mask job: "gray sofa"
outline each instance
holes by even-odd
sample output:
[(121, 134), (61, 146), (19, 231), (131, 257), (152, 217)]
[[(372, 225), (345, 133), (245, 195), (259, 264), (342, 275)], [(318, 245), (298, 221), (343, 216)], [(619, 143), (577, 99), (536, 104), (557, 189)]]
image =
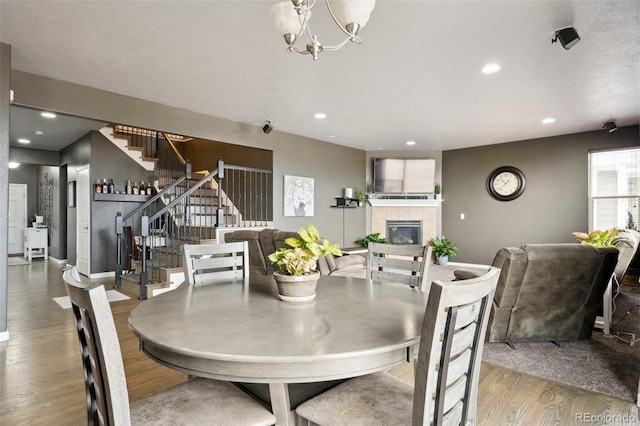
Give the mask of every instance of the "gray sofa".
[[(268, 259), (268, 255), (280, 248), (289, 247), (285, 242), (286, 239), (292, 237), (298, 237), (297, 232), (291, 231), (284, 231), (277, 229), (268, 228), (260, 230), (238, 230), (224, 234), (225, 242), (248, 241), (249, 257), (250, 275), (268, 275), (278, 270)], [(337, 257), (330, 254), (323, 257), (318, 260), (318, 269), (322, 275), (359, 276), (365, 277), (365, 258), (357, 255), (349, 255)]]
[[(500, 268), (501, 272), (493, 302), (486, 340), (493, 342), (565, 341), (590, 339), (596, 317), (601, 311), (603, 294), (617, 264), (618, 250), (614, 248), (597, 248), (583, 244), (531, 244), (516, 248), (512, 247), (500, 249), (493, 262), (493, 266)], [(469, 278), (472, 274), (456, 270), (456, 277), (460, 279)]]

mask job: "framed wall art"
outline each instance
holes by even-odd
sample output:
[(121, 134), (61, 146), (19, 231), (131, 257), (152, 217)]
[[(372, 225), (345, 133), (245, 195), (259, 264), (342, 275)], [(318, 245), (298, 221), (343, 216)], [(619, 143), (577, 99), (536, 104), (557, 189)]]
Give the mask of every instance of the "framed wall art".
[(314, 216), (314, 179), (306, 177), (284, 175), (284, 216)]

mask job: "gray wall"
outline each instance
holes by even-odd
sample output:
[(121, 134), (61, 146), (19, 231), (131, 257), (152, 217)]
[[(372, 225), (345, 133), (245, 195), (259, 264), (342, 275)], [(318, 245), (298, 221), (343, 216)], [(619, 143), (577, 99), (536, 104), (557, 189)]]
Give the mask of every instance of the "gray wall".
[[(352, 209), (347, 212), (331, 207), (345, 186), (365, 186), (365, 151), (358, 150), (280, 132), (275, 129), (267, 135), (262, 132), (261, 125), (251, 125), (231, 121), (172, 107), (45, 77), (13, 70), (11, 76), (15, 97), (14, 104), (43, 109), (115, 123), (126, 124), (211, 140), (254, 147), (273, 151), (274, 185), (274, 226), (282, 229), (295, 230), (310, 223), (314, 224), (326, 239), (350, 246), (353, 241), (366, 235), (365, 208)], [(285, 174), (315, 178), (315, 217), (284, 217), (283, 212), (283, 178)]]
[[(615, 132), (598, 131), (465, 149), (446, 151), (442, 153), (443, 207), (443, 234), (458, 245), (460, 251), (452, 260), (458, 262), (491, 263), (499, 248), (509, 246), (519, 246), (529, 243), (555, 243), (575, 241), (571, 233), (575, 231), (586, 231), (588, 224), (588, 172), (587, 155), (589, 150), (610, 149), (640, 145), (638, 125), (619, 129)], [(520, 169), (526, 177), (526, 189), (523, 195), (514, 201), (502, 202), (492, 199), (486, 189), (487, 176), (495, 169), (504, 165), (514, 166)], [(460, 213), (465, 213), (465, 220), (460, 219)]]
[[(116, 252), (115, 217), (118, 211), (125, 215), (143, 203), (131, 202), (91, 201), (91, 273), (114, 271)], [(116, 189), (123, 190), (127, 179), (133, 183), (143, 181), (151, 181), (152, 172), (146, 170), (137, 163), (111, 142), (98, 132), (91, 132), (91, 157), (90, 170), (91, 182), (95, 182), (96, 179), (113, 178)], [(75, 234), (75, 228), (69, 232)]]
[(8, 167), (5, 167), (9, 160), (9, 130), (10, 122), (9, 118), (11, 79), (11, 46), (4, 43), (0, 43), (0, 162), (3, 166), (0, 169), (0, 217), (5, 218), (5, 220), (0, 221), (0, 341), (4, 341), (9, 339), (9, 333), (7, 325), (8, 289), (8, 267), (7, 263), (8, 251), (8, 214), (9, 192), (9, 176)]
[[(61, 166), (66, 167), (67, 179), (67, 183), (73, 181), (77, 181), (78, 170), (83, 168), (89, 166), (91, 159), (91, 134), (88, 133), (64, 149), (60, 153), (60, 162)], [(77, 216), (75, 207), (69, 208), (68, 204), (65, 200), (66, 220), (66, 259), (69, 264), (76, 265), (76, 228)]]

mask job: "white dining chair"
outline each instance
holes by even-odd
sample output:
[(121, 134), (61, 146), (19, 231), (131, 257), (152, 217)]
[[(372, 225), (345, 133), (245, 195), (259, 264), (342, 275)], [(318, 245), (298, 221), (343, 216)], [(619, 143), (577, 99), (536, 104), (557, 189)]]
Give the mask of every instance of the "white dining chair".
[(242, 241), (240, 242), (235, 242), (215, 244), (195, 244), (182, 246), (183, 254), (183, 263), (185, 276), (185, 280), (188, 284), (195, 285), (211, 284), (221, 282), (241, 279), (249, 274), (248, 241)]
[(412, 287), (416, 287), (425, 292), (428, 286), (427, 279), (428, 264), (431, 258), (431, 247), (427, 245), (423, 246), (417, 245), (407, 245), (376, 243), (368, 243), (367, 266), (367, 278), (378, 280), (409, 284)]
[(436, 281), (431, 284), (421, 336), (415, 387), (386, 372), (371, 374), (348, 380), (326, 392), (307, 401), (297, 407), (296, 412), (303, 424), (309, 421), (321, 425), (464, 425), (476, 423), (477, 390), (482, 352), (489, 314), (500, 270), (492, 266), (487, 273), (477, 278), (462, 281), (446, 282)]
[(197, 425), (273, 425), (276, 419), (269, 410), (233, 385), (224, 381), (196, 378), (129, 405), (126, 379), (121, 351), (113, 317), (103, 284), (87, 285), (81, 283), (77, 271), (74, 266), (63, 273), (66, 289), (71, 301), (81, 348), (87, 397), (87, 425), (166, 425), (170, 424)]

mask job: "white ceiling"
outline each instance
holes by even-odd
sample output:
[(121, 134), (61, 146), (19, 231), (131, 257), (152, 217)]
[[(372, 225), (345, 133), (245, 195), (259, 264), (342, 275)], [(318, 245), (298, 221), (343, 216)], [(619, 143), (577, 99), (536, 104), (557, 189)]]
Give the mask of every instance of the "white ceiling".
[[(275, 1), (72, 1), (0, 1), (0, 39), (12, 46), (12, 68), (259, 126), (268, 118), (277, 130), (367, 150), (445, 150), (601, 129), (603, 122), (614, 120), (619, 127), (640, 123), (640, 1), (378, 1), (367, 26), (361, 31), (362, 45), (350, 44), (335, 52), (323, 52), (315, 63), (310, 56), (285, 55), (286, 45), (273, 29), (267, 12)], [(330, 20), (323, 0), (318, 0), (311, 23), (321, 42), (334, 45), (343, 38)], [(551, 40), (556, 30), (574, 25), (582, 40), (569, 51)], [(488, 76), (479, 71), (488, 62), (498, 62), (503, 69)], [(312, 117), (318, 111), (329, 116), (321, 122)], [(557, 118), (553, 125), (540, 124), (544, 117)], [(406, 140), (416, 140), (416, 146), (406, 147)]]

